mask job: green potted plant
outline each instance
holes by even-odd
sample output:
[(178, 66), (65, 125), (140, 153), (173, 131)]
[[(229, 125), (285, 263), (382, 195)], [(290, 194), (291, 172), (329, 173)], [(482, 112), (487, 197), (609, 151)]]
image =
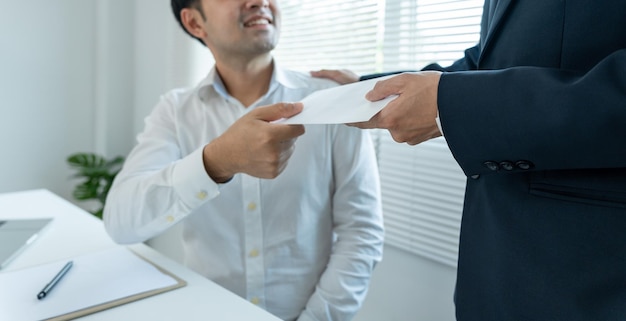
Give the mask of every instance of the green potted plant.
[(72, 196), (77, 200), (82, 201), (95, 200), (99, 206), (96, 209), (90, 212), (95, 216), (102, 219), (103, 210), (107, 195), (115, 177), (121, 169), (124, 159), (123, 157), (119, 156), (111, 159), (107, 159), (100, 155), (93, 153), (77, 153), (71, 155), (66, 159), (71, 168), (76, 170), (74, 177), (82, 179), (72, 192)]

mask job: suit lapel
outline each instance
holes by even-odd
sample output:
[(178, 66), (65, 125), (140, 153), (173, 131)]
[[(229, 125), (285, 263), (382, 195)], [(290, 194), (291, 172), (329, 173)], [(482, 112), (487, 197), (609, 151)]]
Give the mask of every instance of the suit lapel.
[(511, 3), (516, 0), (497, 0), (498, 2), (494, 12), (493, 16), (489, 18), (487, 25), (481, 26), (481, 28), (487, 28), (487, 32), (483, 40), (483, 44), (481, 52), (481, 58), (484, 52), (486, 51), (495, 34), (495, 33), (500, 25), (503, 18), (508, 10), (511, 6)]

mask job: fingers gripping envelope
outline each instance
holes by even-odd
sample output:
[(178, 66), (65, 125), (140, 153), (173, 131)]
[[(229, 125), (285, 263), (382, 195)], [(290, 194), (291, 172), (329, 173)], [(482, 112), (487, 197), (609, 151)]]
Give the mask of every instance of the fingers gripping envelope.
[(335, 87), (318, 91), (313, 93), (302, 100), (304, 107), (301, 113), (287, 119), (281, 119), (274, 122), (280, 124), (338, 124), (364, 122), (368, 120), (381, 110), (391, 101), (397, 97), (397, 95), (389, 96), (381, 100), (373, 102), (368, 101), (365, 96), (375, 85), (378, 81), (390, 78), (388, 76)]

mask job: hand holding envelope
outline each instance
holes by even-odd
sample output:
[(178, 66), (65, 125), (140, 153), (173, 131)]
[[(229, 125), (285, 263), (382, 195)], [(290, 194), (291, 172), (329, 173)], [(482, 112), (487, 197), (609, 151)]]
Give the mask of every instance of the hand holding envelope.
[(302, 112), (288, 119), (281, 119), (279, 123), (290, 124), (346, 124), (363, 129), (379, 128), (389, 130), (392, 137), (396, 142), (406, 142), (411, 146), (442, 135), (438, 122), (438, 89), (441, 73), (437, 71), (422, 71), (371, 79), (316, 92), (302, 100), (304, 107)]
[(397, 95), (393, 95), (378, 101), (372, 102), (368, 101), (365, 96), (374, 86), (377, 82), (390, 77), (384, 77), (340, 86), (318, 91), (304, 98), (302, 101), (304, 108), (302, 112), (290, 118), (277, 121), (274, 123), (287, 124), (335, 124), (354, 123), (366, 121), (380, 111), (391, 101), (397, 97)]

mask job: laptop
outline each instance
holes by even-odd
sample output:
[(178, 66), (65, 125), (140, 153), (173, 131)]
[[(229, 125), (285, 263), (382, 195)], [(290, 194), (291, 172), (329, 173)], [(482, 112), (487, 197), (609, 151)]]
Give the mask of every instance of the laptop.
[(52, 218), (46, 218), (42, 219), (14, 219), (0, 220), (0, 270), (2, 270), (26, 248), (36, 240), (43, 230), (52, 220)]

